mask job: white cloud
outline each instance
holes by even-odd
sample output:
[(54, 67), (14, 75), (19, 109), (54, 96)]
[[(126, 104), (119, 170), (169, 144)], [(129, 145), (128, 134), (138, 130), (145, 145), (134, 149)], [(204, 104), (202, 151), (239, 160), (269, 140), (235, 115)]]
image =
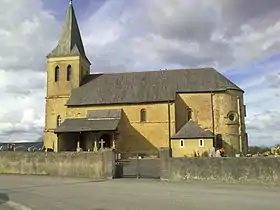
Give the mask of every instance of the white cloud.
[(44, 118), (44, 90), (43, 86), (45, 81), (44, 80), (44, 74), (40, 72), (32, 71), (18, 71), (18, 73), (1, 71), (1, 75), (0, 84), (2, 80), (7, 82), (0, 86), (1, 103), (0, 116), (0, 141), (5, 141), (9, 140), (16, 141), (21, 141), (36, 140), (42, 135)]
[(0, 93), (1, 97), (0, 110), (0, 141), (23, 141), (36, 140), (42, 135), (44, 118), (44, 104), (45, 64), (45, 56), (51, 50), (51, 46), (55, 44), (57, 35), (59, 34), (59, 25), (52, 15), (43, 9), (42, 1), (34, 0), (25, 1), (21, 0), (10, 1), (0, 0), (1, 7), (0, 10), (0, 32), (1, 36), (0, 41)]
[[(258, 12), (245, 12), (242, 8), (255, 3), (252, 0), (244, 1), (239, 0), (235, 2), (216, 0), (207, 2), (194, 0), (176, 0), (176, 4), (173, 0), (154, 0), (152, 1), (145, 0), (141, 1), (132, 1), (135, 6), (128, 9), (122, 9), (112, 10), (113, 6), (124, 4), (124, 1), (110, 1), (89, 19), (84, 26), (87, 48), (95, 68), (107, 71), (124, 66), (124, 70), (130, 69), (130, 70), (150, 68), (156, 66), (166, 67), (170, 65), (175, 66), (193, 67), (196, 66), (214, 66), (223, 70), (231, 67), (262, 58), (276, 52), (280, 47), (275, 47), (280, 41), (278, 36), (280, 28), (280, 15), (275, 14), (275, 9), (280, 7), (275, 0), (271, 0), (265, 3), (258, 0), (258, 6), (263, 3), (263, 6), (256, 8)], [(107, 63), (104, 67), (104, 58), (106, 58)], [(240, 14), (240, 11), (245, 13)]]
[(280, 143), (280, 131), (278, 128), (280, 121), (280, 114), (279, 107), (280, 97), (279, 93), (280, 77), (280, 62), (276, 60), (275, 61), (271, 61), (266, 64), (260, 64), (262, 70), (257, 73), (259, 74), (254, 74), (254, 72), (250, 72), (244, 77), (248, 78), (243, 81), (242, 86), (246, 89), (245, 99), (247, 106), (247, 117), (246, 122), (247, 128), (249, 135), (250, 143), (253, 144), (270, 145)]

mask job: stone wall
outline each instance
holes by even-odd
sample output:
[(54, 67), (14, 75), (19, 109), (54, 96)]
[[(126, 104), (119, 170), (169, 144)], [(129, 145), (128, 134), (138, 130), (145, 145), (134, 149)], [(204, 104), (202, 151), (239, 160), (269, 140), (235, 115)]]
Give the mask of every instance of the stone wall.
[(161, 151), (161, 179), (165, 180), (190, 181), (198, 180), (201, 181), (208, 181), (230, 183), (262, 184), (269, 185), (280, 185), (280, 158), (274, 157), (244, 158), (246, 157), (234, 158), (169, 158), (169, 149), (165, 149)]
[(51, 153), (37, 152), (33, 153), (25, 152), (0, 152), (0, 174), (23, 174), (46, 175), (57, 176), (80, 177), (98, 179), (110, 179), (114, 177), (115, 165), (114, 153), (110, 150), (106, 150), (102, 152), (90, 153), (76, 153), (72, 152), (58, 153)]

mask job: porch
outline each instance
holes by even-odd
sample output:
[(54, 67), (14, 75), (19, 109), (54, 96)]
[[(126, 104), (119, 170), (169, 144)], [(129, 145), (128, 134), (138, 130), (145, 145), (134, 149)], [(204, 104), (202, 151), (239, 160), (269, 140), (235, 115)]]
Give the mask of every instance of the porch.
[(109, 109), (107, 110), (96, 110), (88, 111), (86, 118), (78, 118), (66, 119), (60, 126), (56, 128), (54, 132), (57, 136), (58, 144), (58, 152), (65, 151), (97, 151), (101, 149), (110, 148), (115, 148), (116, 144), (119, 134), (118, 128), (121, 118), (122, 110), (113, 110)]
[(91, 132), (87, 131), (89, 132), (75, 132), (61, 133), (57, 133), (58, 141), (58, 152), (71, 151), (75, 151), (79, 152), (84, 151), (90, 152), (102, 150), (112, 148), (110, 149), (115, 149), (116, 145), (116, 141), (118, 136), (118, 132), (116, 131), (106, 131), (108, 132), (101, 131), (95, 132)]

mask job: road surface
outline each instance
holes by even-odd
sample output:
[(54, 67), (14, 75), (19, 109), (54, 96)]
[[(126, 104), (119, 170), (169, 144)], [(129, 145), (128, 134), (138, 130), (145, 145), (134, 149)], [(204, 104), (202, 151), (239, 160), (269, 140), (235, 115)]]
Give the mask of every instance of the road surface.
[(184, 210), (188, 209), (193, 210), (238, 210), (242, 209), (247, 210), (275, 210), (280, 209), (280, 188), (233, 185), (219, 185), (196, 183), (171, 183), (152, 180), (123, 179), (107, 181), (93, 181), (86, 179), (59, 178), (39, 176), (12, 176), (0, 175), (0, 209), (8, 210), (4, 203), (8, 201), (23, 205), (19, 210), (117, 210), (127, 210), (125, 209), (138, 210), (142, 209), (149, 210)]

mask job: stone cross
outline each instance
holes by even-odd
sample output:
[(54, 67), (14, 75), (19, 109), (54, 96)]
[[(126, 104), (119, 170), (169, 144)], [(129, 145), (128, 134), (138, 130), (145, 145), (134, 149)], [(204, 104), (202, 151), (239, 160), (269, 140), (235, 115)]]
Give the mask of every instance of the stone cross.
[(101, 144), (101, 148), (99, 149), (103, 150), (104, 148), (104, 144), (105, 142), (102, 138), (101, 141), (98, 142)]

